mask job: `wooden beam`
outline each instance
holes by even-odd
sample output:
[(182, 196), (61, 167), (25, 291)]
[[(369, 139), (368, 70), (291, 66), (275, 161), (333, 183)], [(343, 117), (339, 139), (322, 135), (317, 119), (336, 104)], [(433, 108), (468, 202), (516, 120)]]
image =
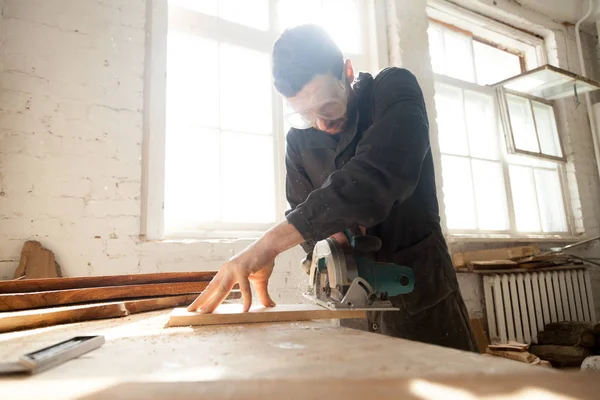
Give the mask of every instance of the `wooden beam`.
[(272, 308), (267, 308), (259, 306), (253, 306), (248, 313), (242, 312), (242, 304), (223, 304), (218, 307), (213, 314), (203, 314), (195, 312), (189, 312), (184, 308), (175, 308), (168, 319), (167, 327), (197, 325), (211, 325), (234, 324), (269, 322), (296, 321), (318, 319), (329, 319), (362, 318), (366, 317), (366, 311), (350, 310), (333, 311), (315, 305), (303, 304), (290, 304), (278, 305)]
[(22, 280), (0, 281), (0, 294), (9, 293), (19, 293), (61, 290), (100, 287), (131, 285), (183, 282), (206, 281), (210, 281), (216, 273), (216, 271), (207, 271), (203, 272), (176, 272), (160, 273), (102, 276), (38, 279)]
[(0, 294), (0, 311), (11, 311), (90, 302), (123, 299), (176, 295), (199, 293), (202, 292), (209, 282), (205, 281), (197, 282), (185, 282), (137, 285), (116, 286), (61, 290), (41, 292), (21, 293)]
[(453, 253), (452, 257), (453, 265), (457, 268), (464, 267), (467, 263), (475, 261), (512, 260), (532, 256), (540, 253), (539, 247), (535, 246), (523, 246), (521, 247), (495, 249), (491, 249), (478, 251)]
[[(190, 304), (197, 296), (196, 294), (188, 295), (173, 296), (136, 300), (132, 300), (61, 307), (0, 313), (0, 333), (51, 326), (62, 324), (120, 317), (138, 313), (186, 305)], [(238, 299), (242, 294), (238, 291), (232, 291), (227, 299)]]

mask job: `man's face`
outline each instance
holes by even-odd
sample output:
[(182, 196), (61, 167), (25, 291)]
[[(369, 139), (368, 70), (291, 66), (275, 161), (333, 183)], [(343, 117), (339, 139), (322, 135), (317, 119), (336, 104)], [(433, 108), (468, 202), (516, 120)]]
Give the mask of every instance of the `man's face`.
[[(344, 130), (348, 119), (347, 112), (348, 105), (351, 89), (345, 74), (340, 81), (330, 74), (325, 74), (316, 76), (309, 82), (293, 97), (285, 98), (293, 111), (289, 116), (288, 120), (293, 126), (304, 129), (312, 126), (322, 131), (332, 134), (337, 134)], [(294, 119), (298, 120), (300, 124), (294, 124)]]

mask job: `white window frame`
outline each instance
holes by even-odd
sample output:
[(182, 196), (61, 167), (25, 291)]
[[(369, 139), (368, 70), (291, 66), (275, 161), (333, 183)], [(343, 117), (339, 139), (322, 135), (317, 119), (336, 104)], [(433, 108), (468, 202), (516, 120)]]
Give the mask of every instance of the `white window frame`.
[[(566, 155), (560, 134), (558, 134), (558, 143), (562, 156), (555, 156), (548, 154), (542, 153), (538, 130), (532, 102), (534, 101), (552, 107), (553, 117), (556, 124), (557, 119), (556, 110), (553, 103), (544, 99), (515, 91), (506, 89), (500, 86), (496, 88), (496, 93), (502, 117), (502, 121), (504, 121), (504, 132), (506, 139), (506, 145), (510, 153), (515, 154), (520, 154), (562, 163), (566, 163)], [(516, 147), (515, 143), (514, 132), (510, 115), (508, 111), (508, 101), (507, 94), (519, 97), (528, 100), (531, 110), (536, 137), (540, 151), (538, 152), (527, 151)], [(555, 129), (559, 129), (557, 124)]]
[[(186, 21), (187, 32), (265, 52), (270, 53), (272, 46), (280, 33), (277, 28), (276, 0), (269, 0), (269, 30), (262, 31), (192, 11), (172, 14), (168, 12), (168, 0), (148, 0), (146, 17), (147, 29), (144, 104), (144, 130), (142, 152), (142, 203), (141, 236), (147, 240), (180, 239), (206, 239), (255, 238), (274, 224), (235, 224), (214, 226), (206, 225), (194, 230), (179, 232), (165, 237), (164, 209), (165, 189), (166, 98), (167, 78), (167, 37), (169, 23)], [(375, 19), (381, 19), (381, 7), (373, 0), (362, 0), (358, 2), (360, 9), (359, 16), (361, 20), (362, 53), (358, 54), (345, 53), (344, 56), (350, 58), (355, 66), (367, 70), (376, 70), (383, 57), (373, 43), (380, 43), (377, 39), (382, 33), (376, 29)], [(276, 222), (284, 219), (284, 213), (288, 206), (285, 194), (285, 136), (283, 118), (283, 105), (279, 94), (272, 87), (273, 115), (273, 136), (274, 146)]]
[[(569, 197), (564, 160), (553, 160), (557, 165), (567, 226), (567, 232), (550, 232), (528, 233), (518, 232), (516, 228), (515, 212), (509, 174), (509, 162), (506, 157), (510, 154), (506, 139), (507, 131), (500, 107), (502, 100), (493, 86), (483, 86), (476, 83), (469, 82), (438, 74), (434, 74), (434, 80), (439, 83), (454, 86), (463, 90), (470, 90), (488, 94), (493, 96), (496, 106), (495, 112), (496, 122), (501, 123), (499, 136), (500, 158), (502, 164), (509, 221), (509, 230), (505, 231), (473, 230), (462, 230), (446, 228), (445, 232), (450, 241), (475, 240), (557, 240), (572, 239), (575, 235), (575, 228), (572, 205)], [(499, 22), (442, 0), (428, 0), (427, 15), (432, 20), (455, 26), (460, 29), (471, 32), (474, 39), (484, 40), (520, 53), (525, 59), (525, 66), (527, 70), (533, 69), (547, 63), (547, 59), (544, 40), (538, 37), (513, 28)], [(443, 199), (443, 187), (438, 187), (438, 197)], [(561, 148), (565, 157), (564, 149), (561, 141)]]

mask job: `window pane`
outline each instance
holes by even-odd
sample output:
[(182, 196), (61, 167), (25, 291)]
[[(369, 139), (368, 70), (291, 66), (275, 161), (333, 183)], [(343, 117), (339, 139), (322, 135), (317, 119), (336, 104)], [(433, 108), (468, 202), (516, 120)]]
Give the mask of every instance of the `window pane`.
[(494, 108), (494, 98), (490, 95), (469, 91), (464, 91), (465, 101), (465, 111), (469, 143), (470, 156), (489, 159), (493, 160), (498, 159), (498, 126), (496, 122)]
[(220, 126), (225, 130), (270, 134), (272, 130), (271, 70), (269, 54), (222, 43), (220, 47), (220, 68), (219, 72), (220, 94)]
[(462, 90), (448, 85), (436, 84), (435, 102), (436, 106), (440, 150), (444, 153), (469, 156), (469, 149), (465, 126), (464, 109), (464, 105), (462, 95)]
[(445, 211), (448, 229), (476, 229), (477, 225), (471, 171), (470, 159), (461, 157), (442, 155), (442, 167), (443, 187)]
[(195, 126), (218, 127), (218, 66), (217, 62), (218, 52), (218, 42), (195, 36), (178, 33), (169, 33), (167, 46), (167, 125), (175, 124), (179, 126)]
[(445, 67), (445, 57), (444, 53), (443, 32), (441, 28), (434, 25), (430, 25), (428, 29), (429, 45), (429, 51), (431, 59), (432, 66), (434, 73), (442, 74), (446, 74)]
[(466, 81), (475, 82), (475, 75), (472, 50), (472, 39), (470, 36), (457, 32), (446, 29), (444, 34), (446, 71), (449, 76)]
[(532, 103), (534, 112), (537, 131), (542, 153), (553, 156), (562, 157), (562, 153), (559, 140), (556, 123), (552, 106), (534, 101)]
[(277, 9), (279, 27), (279, 31), (283, 31), (287, 28), (298, 25), (311, 23), (316, 24), (320, 23), (321, 4), (321, 0), (305, 0), (301, 1), (293, 0), (278, 0)]
[(541, 232), (541, 227), (535, 190), (532, 168), (511, 165), (509, 168), (512, 195), (516, 221), (516, 227), (519, 232)]
[(273, 143), (272, 136), (232, 133), (223, 132), (222, 137), (222, 158), (221, 162), (222, 198), (223, 221), (241, 223), (270, 223), (275, 221), (275, 189)]
[(362, 52), (362, 41), (359, 4), (357, 0), (278, 0), (277, 8), (278, 20), (278, 26), (280, 31), (293, 26), (310, 23), (323, 26), (344, 53), (352, 53), (357, 54)]
[[(226, 20), (253, 28), (263, 30), (269, 30), (269, 0), (218, 0), (219, 13), (219, 17)], [(197, 0), (197, 2), (202, 2), (205, 0)]]
[(361, 53), (362, 47), (361, 40), (360, 19), (360, 13), (357, 0), (323, 0), (322, 24), (344, 53)]
[(185, 129), (171, 129), (167, 131), (165, 151), (165, 204), (164, 208), (165, 228), (166, 232), (172, 232), (204, 222), (211, 222), (220, 220), (220, 212), (219, 145), (219, 134), (218, 130), (200, 129)]
[(560, 181), (558, 170), (535, 169), (534, 174), (539, 207), (540, 211), (542, 228), (543, 232), (567, 232), (567, 225)]
[(198, 12), (212, 16), (217, 16), (218, 10), (217, 0), (168, 0), (168, 4), (179, 7)]
[(534, 152), (539, 152), (539, 148), (532, 114), (531, 111), (529, 100), (513, 95), (507, 94), (507, 98), (510, 120), (513, 133), (514, 142), (516, 149)]
[(520, 57), (492, 46), (477, 41), (473, 41), (473, 47), (476, 70), (477, 78), (477, 83), (481, 85), (487, 85), (496, 83), (508, 78), (518, 75), (522, 72), (521, 66)]
[(472, 170), (477, 208), (478, 228), (484, 230), (508, 230), (509, 226), (505, 187), (501, 162), (496, 162), (477, 160), (472, 160)]

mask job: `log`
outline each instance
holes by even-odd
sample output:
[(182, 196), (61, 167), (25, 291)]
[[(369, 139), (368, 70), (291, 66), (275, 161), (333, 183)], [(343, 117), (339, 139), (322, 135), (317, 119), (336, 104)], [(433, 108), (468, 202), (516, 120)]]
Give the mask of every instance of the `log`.
[(27, 241), (23, 246), (20, 261), (14, 274), (14, 279), (19, 279), (23, 278), (27, 279), (61, 277), (62, 275), (60, 267), (55, 260), (54, 254), (52, 251), (45, 248), (38, 241)]
[(574, 346), (590, 348), (595, 347), (596, 343), (595, 337), (592, 331), (588, 330), (580, 332), (569, 332), (556, 330), (558, 331), (542, 331), (538, 333), (538, 344), (543, 345), (551, 345)]
[(539, 357), (540, 359), (549, 361), (553, 367), (579, 367), (587, 356), (592, 354), (591, 350), (586, 348), (570, 346), (544, 345), (531, 345), (529, 351)]
[[(59, 307), (43, 309), (19, 311), (0, 313), (0, 333), (51, 326), (70, 323), (121, 317), (138, 313), (186, 305), (190, 304), (197, 296), (195, 293), (191, 295), (170, 296), (137, 300), (132, 300)], [(241, 297), (241, 293), (237, 291), (232, 291), (227, 299), (236, 299)]]
[(139, 274), (81, 277), (57, 278), (22, 280), (4, 281), (0, 281), (0, 294), (7, 293), (19, 293), (60, 290), (100, 287), (131, 285), (202, 281), (210, 281), (216, 275), (216, 271), (206, 271), (204, 272), (175, 272), (161, 273)]
[(583, 322), (569, 322), (550, 323), (546, 325), (544, 331), (539, 332), (538, 337), (538, 344), (543, 345), (577, 346), (591, 348), (595, 347), (595, 337), (593, 331), (594, 326), (591, 324)]
[(212, 314), (204, 314), (197, 312), (189, 312), (184, 308), (175, 308), (168, 319), (167, 327), (196, 325), (215, 325), (269, 322), (297, 321), (319, 319), (366, 318), (366, 312), (357, 310), (339, 310), (333, 311), (319, 306), (307, 304), (298, 304), (278, 305), (272, 308), (267, 308), (259, 306), (252, 307), (249, 312), (243, 313), (241, 304), (222, 304)]
[(198, 282), (185, 282), (137, 285), (116, 286), (104, 287), (62, 290), (42, 292), (0, 294), (0, 311), (11, 311), (46, 307), (53, 306), (112, 300), (137, 298), (200, 293), (207, 286), (209, 282), (203, 281)]

